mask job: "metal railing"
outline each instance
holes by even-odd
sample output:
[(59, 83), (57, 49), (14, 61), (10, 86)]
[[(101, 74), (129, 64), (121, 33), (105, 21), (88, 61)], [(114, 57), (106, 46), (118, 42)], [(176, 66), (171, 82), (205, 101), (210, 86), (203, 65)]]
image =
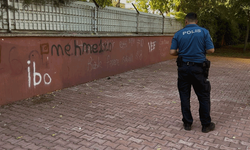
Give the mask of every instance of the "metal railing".
[[(8, 4), (16, 9), (12, 10), (0, 9), (0, 16), (2, 17), (0, 21), (0, 32), (27, 31), (68, 31), (92, 33), (150, 33), (157, 34), (174, 33), (178, 30), (182, 28), (182, 24), (175, 19), (170, 17), (164, 17), (159, 15), (143, 13), (132, 10), (111, 7), (101, 8), (96, 7), (94, 3), (80, 2), (75, 2), (68, 6), (60, 7), (55, 7), (49, 4), (45, 5), (31, 5), (28, 7), (23, 7), (22, 3), (14, 0), (8, 0)], [(0, 5), (2, 6), (2, 2)]]

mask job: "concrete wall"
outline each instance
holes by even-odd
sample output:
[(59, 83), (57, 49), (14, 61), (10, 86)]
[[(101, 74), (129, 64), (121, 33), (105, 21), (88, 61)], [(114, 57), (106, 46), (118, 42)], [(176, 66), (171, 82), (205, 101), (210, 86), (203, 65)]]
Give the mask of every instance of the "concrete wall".
[(146, 36), (136, 37), (0, 37), (0, 105), (6, 104), (41, 94), (84, 83), (97, 79), (113, 75), (170, 59), (169, 51), (171, 43), (172, 36), (156, 36), (152, 37)]

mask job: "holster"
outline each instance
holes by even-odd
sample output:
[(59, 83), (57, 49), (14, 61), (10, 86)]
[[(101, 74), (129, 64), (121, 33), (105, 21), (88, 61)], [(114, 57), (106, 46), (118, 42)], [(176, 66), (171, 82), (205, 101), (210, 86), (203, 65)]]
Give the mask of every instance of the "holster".
[(177, 66), (180, 67), (182, 66), (182, 56), (178, 56), (176, 62), (177, 62)]
[(209, 70), (211, 63), (207, 58), (203, 63), (203, 68), (205, 77), (208, 78), (209, 72)]

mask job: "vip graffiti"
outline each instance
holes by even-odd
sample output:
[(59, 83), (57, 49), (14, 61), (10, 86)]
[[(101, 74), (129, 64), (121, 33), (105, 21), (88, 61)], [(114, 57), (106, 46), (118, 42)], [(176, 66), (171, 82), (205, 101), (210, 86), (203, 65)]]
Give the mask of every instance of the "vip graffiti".
[(148, 41), (149, 52), (151, 52), (156, 49), (156, 41), (152, 41), (154, 42), (151, 41), (149, 43)]
[[(43, 81), (45, 85), (49, 85), (52, 81), (52, 79), (48, 73), (45, 73), (42, 77), (42, 74), (38, 72), (36, 72), (36, 64), (37, 63), (33, 62), (33, 69), (32, 67), (33, 72), (31, 74), (31, 66), (29, 65), (32, 65), (30, 60), (27, 61), (28, 66), (27, 70), (28, 74), (28, 85), (30, 89), (31, 85), (31, 84), (35, 87), (39, 85)], [(33, 80), (33, 85), (32, 83)]]
[[(86, 53), (86, 54), (91, 53), (102, 53), (106, 51), (112, 51), (113, 44), (110, 42), (102, 42), (102, 40), (100, 40), (99, 44), (91, 44), (93, 45), (84, 42), (83, 41), (81, 45), (78, 45), (76, 40), (74, 40), (73, 48), (70, 44), (68, 44), (64, 46), (60, 45), (61, 44), (56, 45), (52, 45), (51, 50), (51, 55), (53, 56), (55, 52), (57, 56), (64, 55), (70, 56), (75, 55), (75, 56), (80, 55), (80, 56)], [(42, 50), (44, 49), (42, 48), (47, 46), (40, 46), (41, 48), (41, 54), (45, 54), (50, 53), (46, 50)], [(44, 45), (46, 44), (41, 44)]]

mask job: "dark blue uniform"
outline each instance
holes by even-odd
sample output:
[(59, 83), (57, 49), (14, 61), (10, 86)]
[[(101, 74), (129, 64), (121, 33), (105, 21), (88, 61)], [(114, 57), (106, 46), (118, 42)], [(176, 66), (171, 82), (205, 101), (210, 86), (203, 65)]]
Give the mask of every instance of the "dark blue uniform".
[(192, 115), (190, 109), (190, 102), (191, 86), (193, 86), (195, 92), (198, 98), (200, 106), (199, 108), (200, 120), (202, 125), (205, 126), (209, 125), (211, 123), (210, 110), (210, 94), (211, 88), (210, 83), (206, 76), (205, 77), (203, 63), (206, 59), (206, 50), (210, 49), (214, 49), (214, 46), (212, 42), (211, 37), (207, 29), (198, 26), (198, 25), (194, 24), (189, 24), (184, 28), (178, 31), (173, 37), (172, 42), (171, 49), (179, 49), (178, 56), (182, 58), (182, 62), (180, 66), (178, 66), (178, 88), (180, 96), (183, 119), (184, 124), (192, 124), (193, 120)]

